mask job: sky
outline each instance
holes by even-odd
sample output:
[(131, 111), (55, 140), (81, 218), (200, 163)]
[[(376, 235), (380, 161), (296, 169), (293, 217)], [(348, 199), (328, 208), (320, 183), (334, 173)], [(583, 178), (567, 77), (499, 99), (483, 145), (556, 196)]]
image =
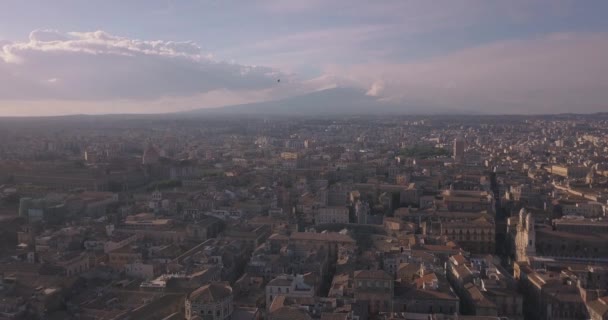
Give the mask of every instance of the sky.
[(608, 111), (608, 0), (376, 0), (239, 0), (0, 0), (0, 116), (123, 113), (159, 113), (280, 99), (335, 87), (357, 88), (366, 94), (407, 108), (421, 105), (449, 110), (471, 110), (481, 113), (548, 113)]

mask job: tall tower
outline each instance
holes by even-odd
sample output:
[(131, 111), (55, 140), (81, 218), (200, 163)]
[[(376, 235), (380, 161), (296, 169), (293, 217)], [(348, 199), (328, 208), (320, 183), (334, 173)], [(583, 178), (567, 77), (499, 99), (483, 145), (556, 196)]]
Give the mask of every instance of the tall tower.
[(370, 210), (369, 205), (367, 202), (357, 201), (356, 205), (355, 206), (355, 213), (358, 225), (359, 224), (367, 224), (367, 220)]
[(460, 134), (459, 136), (455, 138), (454, 143), (453, 157), (456, 162), (459, 163), (464, 163), (465, 142), (465, 140)]
[(535, 232), (534, 219), (531, 213), (527, 213), (523, 207), (519, 213), (519, 220), (517, 228), (517, 232), (515, 241), (516, 251), (516, 261), (528, 261), (529, 257), (532, 257), (536, 255), (535, 248)]

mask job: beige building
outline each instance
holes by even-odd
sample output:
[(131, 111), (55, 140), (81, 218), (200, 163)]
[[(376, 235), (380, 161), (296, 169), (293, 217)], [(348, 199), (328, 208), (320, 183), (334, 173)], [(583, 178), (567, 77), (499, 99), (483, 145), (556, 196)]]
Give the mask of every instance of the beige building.
[(551, 173), (560, 176), (570, 178), (580, 179), (585, 178), (589, 171), (589, 168), (585, 167), (578, 166), (556, 165), (551, 165)]
[(477, 254), (491, 254), (495, 252), (495, 224), (484, 217), (481, 217), (474, 220), (466, 221), (449, 221), (441, 222), (441, 233), (450, 239), (455, 241), (465, 250)]

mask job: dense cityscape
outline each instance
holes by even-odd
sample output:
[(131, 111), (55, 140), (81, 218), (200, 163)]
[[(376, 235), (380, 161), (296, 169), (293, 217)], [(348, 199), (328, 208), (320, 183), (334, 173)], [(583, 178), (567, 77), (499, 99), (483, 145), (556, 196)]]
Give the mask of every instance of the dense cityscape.
[(547, 116), (347, 116), (339, 117), (205, 116), (74, 116), (50, 118), (0, 118), (0, 319), (210, 319), (290, 319), (352, 320), (391, 319), (481, 320), (492, 319), (608, 319), (608, 118), (607, 114)]

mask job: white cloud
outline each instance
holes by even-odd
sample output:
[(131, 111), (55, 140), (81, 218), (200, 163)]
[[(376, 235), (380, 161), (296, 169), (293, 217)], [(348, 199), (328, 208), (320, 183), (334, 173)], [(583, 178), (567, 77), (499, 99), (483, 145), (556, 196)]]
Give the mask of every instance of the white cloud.
[[(131, 112), (165, 112), (278, 99), (317, 90), (338, 87), (358, 87), (371, 96), (406, 106), (505, 113), (580, 112), (605, 111), (608, 107), (608, 64), (604, 61), (608, 53), (608, 34), (563, 33), (517, 41), (502, 41), (411, 63), (360, 63), (327, 67), (319, 78), (301, 81), (291, 74), (280, 73), (274, 69), (217, 61), (193, 42), (149, 41), (118, 37), (102, 31), (61, 33), (53, 30), (36, 30), (23, 42), (0, 42), (0, 115)], [(383, 28), (362, 26), (358, 29), (345, 28), (299, 34), (258, 43), (253, 49), (272, 52), (278, 49), (283, 53), (269, 58), (279, 60), (287, 54), (325, 54), (313, 46), (309, 51), (299, 51), (301, 43), (316, 42), (332, 48), (333, 39), (341, 38), (338, 47), (357, 47), (362, 38), (382, 32)], [(338, 61), (345, 55), (335, 54), (330, 60)], [(284, 70), (289, 70), (289, 60), (285, 62)], [(323, 67), (321, 62), (311, 67)]]
[(382, 92), (384, 89), (384, 84), (382, 80), (378, 81), (376, 81), (372, 84), (370, 89), (367, 91), (366, 95), (375, 97), (380, 96)]
[(98, 101), (117, 99), (158, 99), (162, 97), (174, 97), (192, 96), (212, 91), (222, 90), (241, 91), (266, 89), (274, 85), (279, 72), (270, 68), (249, 66), (217, 61), (209, 54), (204, 53), (198, 45), (191, 42), (154, 41), (131, 39), (112, 35), (103, 31), (62, 33), (54, 30), (34, 30), (27, 41), (4, 43), (0, 49), (0, 95), (0, 100), (44, 100), (48, 99)]

